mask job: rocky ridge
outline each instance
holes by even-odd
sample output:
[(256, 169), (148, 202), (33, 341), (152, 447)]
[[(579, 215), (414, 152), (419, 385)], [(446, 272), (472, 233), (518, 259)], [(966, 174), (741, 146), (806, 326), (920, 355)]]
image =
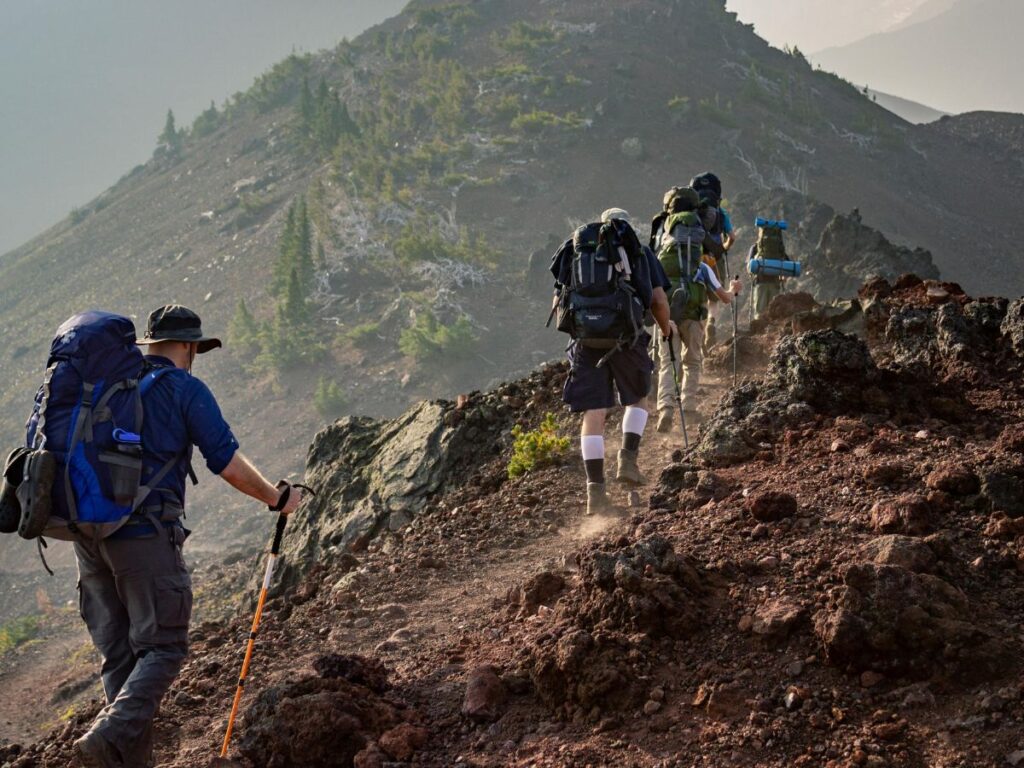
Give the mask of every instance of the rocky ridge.
[[(552, 365), (502, 391), (421, 406), (393, 423), (339, 422), (318, 437), (308, 475), (324, 485), (316, 515), (296, 524), (289, 557), (295, 579), (269, 603), (233, 765), (250, 767), (303, 765), (642, 766), (906, 766), (910, 768), (993, 768), (1020, 761), (1024, 701), (1019, 662), (1024, 639), (1024, 512), (1020, 505), (1024, 468), (1024, 360), (1013, 345), (1021, 319), (1005, 301), (970, 299), (953, 286), (909, 277), (866, 285), (859, 300), (869, 306), (859, 337), (830, 328), (781, 336), (767, 369), (721, 400), (690, 453), (676, 448), (644, 505), (613, 521), (582, 521), (578, 461), (509, 481), (504, 473), (506, 431), (513, 422), (531, 426), (556, 403), (565, 368)], [(161, 767), (207, 766), (231, 693), (247, 617), (196, 627), (192, 658), (160, 715)], [(66, 745), (92, 714), (86, 710), (41, 744), (0, 753), (14, 767), (67, 765)], [(360, 539), (343, 533), (375, 491), (380, 499), (376, 527)], [(362, 474), (338, 475), (355, 456), (367, 460)], [(660, 437), (649, 438), (648, 470), (664, 463), (653, 451)], [(421, 463), (414, 445), (438, 451), (434, 462)], [(388, 524), (400, 512), (411, 516), (397, 531)]]

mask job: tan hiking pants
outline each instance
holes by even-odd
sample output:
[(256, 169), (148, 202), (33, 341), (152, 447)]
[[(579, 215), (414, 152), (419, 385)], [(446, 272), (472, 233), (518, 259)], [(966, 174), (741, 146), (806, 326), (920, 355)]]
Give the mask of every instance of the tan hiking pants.
[[(673, 349), (677, 362), (682, 361), (682, 380), (683, 410), (697, 410), (698, 392), (703, 361), (704, 323), (696, 321), (683, 321), (679, 326), (679, 335), (672, 338)], [(658, 400), (658, 410), (676, 408), (676, 395), (672, 361), (668, 343), (662, 340), (661, 334), (657, 333)]]

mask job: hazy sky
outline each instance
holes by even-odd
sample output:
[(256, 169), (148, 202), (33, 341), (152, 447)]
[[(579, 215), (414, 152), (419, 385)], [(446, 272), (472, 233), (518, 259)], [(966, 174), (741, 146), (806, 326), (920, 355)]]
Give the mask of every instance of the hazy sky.
[(169, 107), (184, 125), (213, 100), (220, 106), (224, 98), (251, 85), (253, 78), (294, 49), (313, 50), (329, 47), (398, 12), (407, 0), (58, 0), (0, 0), (0, 254), (22, 243), (88, 201), (150, 155)]
[(942, 0), (727, 0), (728, 9), (737, 12), (742, 21), (754, 24), (758, 34), (777, 47), (795, 44), (807, 54), (833, 46), (844, 45), (896, 26), (917, 10), (932, 3), (941, 4)]

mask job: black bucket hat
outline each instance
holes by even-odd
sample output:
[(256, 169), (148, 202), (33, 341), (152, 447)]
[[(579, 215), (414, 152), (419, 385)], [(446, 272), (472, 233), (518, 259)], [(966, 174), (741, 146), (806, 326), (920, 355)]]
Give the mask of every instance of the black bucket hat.
[(144, 345), (165, 341), (196, 342), (198, 346), (197, 352), (201, 354), (223, 346), (221, 340), (215, 337), (208, 337), (203, 335), (200, 318), (195, 312), (181, 305), (167, 305), (152, 312), (149, 316), (145, 336), (137, 340), (137, 344)]

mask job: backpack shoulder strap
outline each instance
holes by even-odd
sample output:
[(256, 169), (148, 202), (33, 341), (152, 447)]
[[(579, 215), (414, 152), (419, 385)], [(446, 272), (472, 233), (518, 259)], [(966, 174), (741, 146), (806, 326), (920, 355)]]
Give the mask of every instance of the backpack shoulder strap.
[(139, 392), (143, 398), (162, 376), (178, 369), (167, 366), (151, 366), (141, 379), (139, 383)]
[[(149, 481), (146, 485), (140, 486), (133, 505), (133, 512), (137, 510), (149, 495), (186, 454), (180, 453), (166, 462)], [(143, 376), (138, 385), (140, 396), (144, 398), (156, 383), (164, 376), (179, 369), (174, 367), (166, 366), (150, 366), (148, 371)], [(197, 486), (198, 480), (190, 461), (187, 468), (187, 473), (193, 484)]]

